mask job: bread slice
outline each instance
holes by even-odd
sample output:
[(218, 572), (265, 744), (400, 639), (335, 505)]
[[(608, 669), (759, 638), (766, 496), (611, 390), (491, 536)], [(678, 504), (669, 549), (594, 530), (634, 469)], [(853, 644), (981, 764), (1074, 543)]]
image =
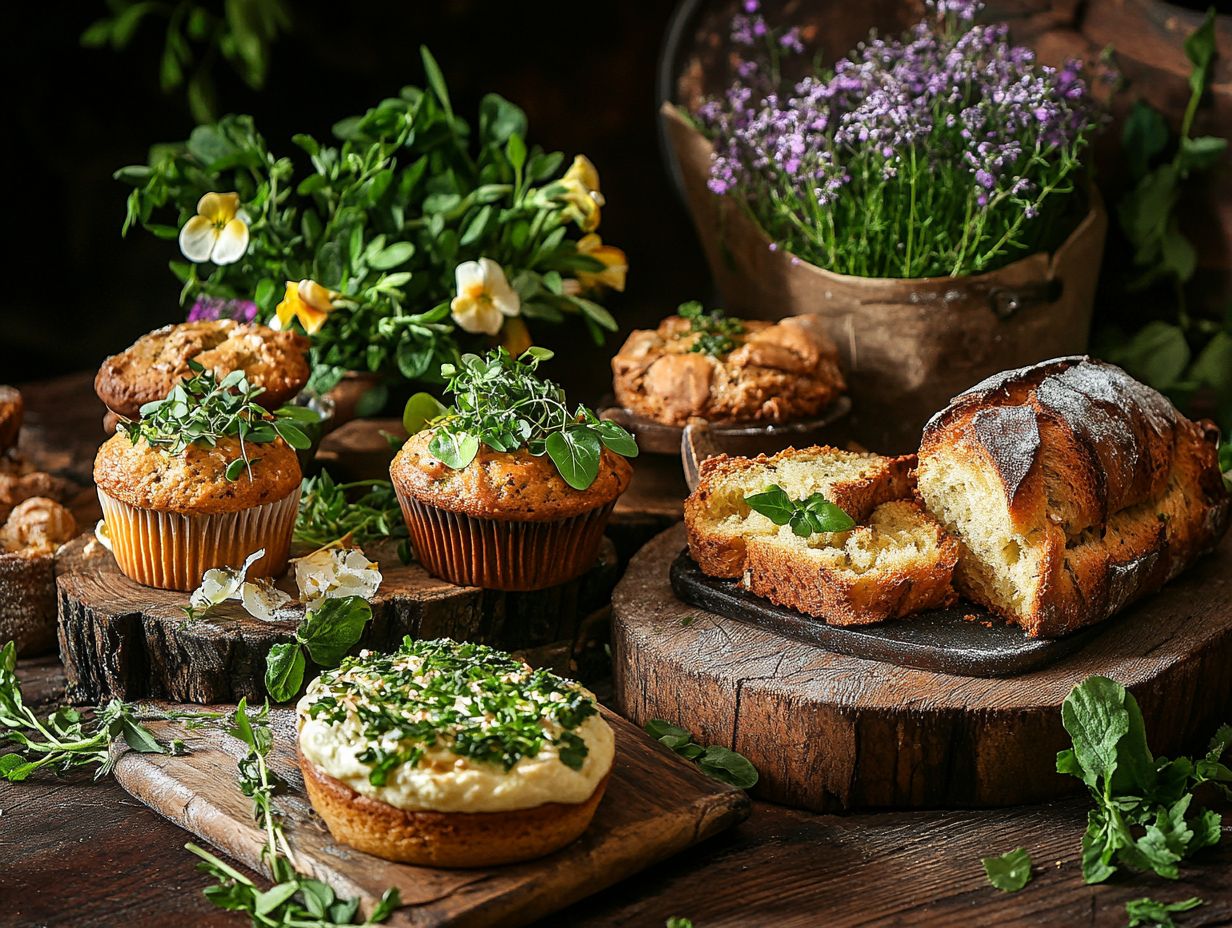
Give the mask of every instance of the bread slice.
[(685, 502), (684, 513), (691, 555), (704, 573), (714, 577), (739, 578), (744, 574), (747, 541), (752, 538), (779, 534), (779, 528), (769, 518), (752, 510), (744, 500), (747, 496), (763, 492), (769, 485), (778, 485), (793, 499), (805, 499), (818, 491), (858, 522), (865, 521), (879, 504), (911, 495), (911, 473), (915, 456), (887, 457), (869, 453), (850, 452), (822, 445), (801, 449), (788, 449), (772, 456), (761, 455), (752, 459), (720, 455), (702, 462), (698, 486)]
[(920, 610), (946, 605), (956, 598), (950, 582), (959, 553), (959, 544), (915, 502), (903, 500), (884, 503), (873, 511), (867, 523), (844, 533), (819, 533), (803, 539), (783, 525), (776, 534), (751, 537), (747, 542), (746, 572), (749, 589), (773, 602), (825, 620), (832, 625), (862, 625), (903, 617)]
[(466, 868), (502, 865), (540, 857), (559, 849), (577, 839), (590, 824), (610, 778), (610, 771), (598, 784), (589, 798), (579, 803), (546, 803), (527, 809), (476, 813), (403, 810), (359, 793), (322, 770), (296, 750), (309, 800), (338, 842), (388, 860), (435, 867)]

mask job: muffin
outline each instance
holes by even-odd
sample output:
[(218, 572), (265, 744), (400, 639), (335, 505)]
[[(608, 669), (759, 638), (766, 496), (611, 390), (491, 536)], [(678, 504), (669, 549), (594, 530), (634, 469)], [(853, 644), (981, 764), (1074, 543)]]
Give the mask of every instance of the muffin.
[(700, 417), (716, 424), (755, 423), (782, 423), (815, 417), (845, 389), (836, 347), (825, 332), (818, 317), (808, 314), (785, 319), (777, 323), (729, 319), (686, 306), (681, 309), (690, 315), (666, 317), (656, 330), (634, 330), (611, 362), (616, 401), (631, 412), (666, 425), (684, 426), (691, 417)]
[(37, 470), (14, 451), (7, 455), (0, 454), (0, 521), (8, 518), (13, 509), (26, 500), (36, 497), (48, 498), (57, 502), (67, 502), (77, 489), (73, 483), (65, 478)]
[(34, 496), (19, 503), (0, 525), (0, 630), (0, 641), (14, 640), (19, 655), (29, 656), (50, 651), (56, 642), (57, 606), (55, 584), (54, 556), (58, 548), (76, 535), (77, 525), (71, 512), (54, 500)]
[(299, 761), (309, 799), (337, 842), (390, 860), (440, 867), (484, 867), (523, 861), (551, 853), (578, 838), (589, 825), (606, 788), (614, 758), (614, 732), (599, 714), (594, 696), (578, 684), (529, 667), (487, 646), (442, 640), (417, 641), (407, 638), (394, 654), (361, 653), (313, 680), (297, 707)]
[(0, 385), (0, 455), (17, 444), (22, 423), (24, 406), (20, 392), (11, 386)]
[(122, 421), (119, 432), (102, 445), (94, 461), (94, 479), (114, 555), (122, 572), (139, 583), (163, 589), (194, 590), (207, 569), (239, 565), (261, 548), (266, 553), (247, 570), (250, 578), (279, 575), (285, 568), (300, 495), (301, 471), (295, 449), (311, 444), (289, 415), (268, 412), (252, 401), (259, 393), (240, 371), (222, 378), (190, 361), (191, 376), (177, 384), (163, 401), (146, 406), (140, 422)]
[(105, 359), (95, 379), (95, 391), (111, 412), (129, 419), (137, 419), (144, 404), (164, 398), (177, 382), (192, 374), (188, 362), (192, 359), (220, 376), (242, 369), (253, 386), (265, 389), (255, 400), (266, 409), (276, 409), (295, 396), (306, 383), (311, 370), (306, 356), (309, 344), (304, 336), (288, 331), (276, 331), (263, 325), (223, 319), (188, 322), (167, 326), (139, 338), (129, 349)]

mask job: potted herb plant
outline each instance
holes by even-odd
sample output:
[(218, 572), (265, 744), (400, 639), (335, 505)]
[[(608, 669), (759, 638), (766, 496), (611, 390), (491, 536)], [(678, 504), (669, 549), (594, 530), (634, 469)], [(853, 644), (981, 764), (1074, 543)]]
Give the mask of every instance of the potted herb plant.
[[(926, 18), (898, 39), (875, 35), (830, 68), (800, 66), (805, 47), (799, 29), (771, 27), (756, 0), (742, 0), (731, 22), (730, 54), (734, 77), (724, 93), (708, 98), (690, 112), (665, 104), (662, 114), (689, 205), (724, 303), (735, 314), (762, 318), (814, 312), (822, 316), (841, 353), (853, 400), (852, 430), (858, 440), (884, 451), (913, 449), (926, 416), (973, 382), (1002, 369), (1085, 349), (1107, 218), (1083, 170), (1089, 140), (1102, 120), (1083, 68), (1076, 61), (1059, 70), (1038, 65), (1031, 50), (1010, 45), (1005, 26), (973, 23), (981, 4), (967, 0), (929, 0)], [(798, 81), (784, 79), (794, 58)]]
[[(532, 342), (528, 324), (560, 322), (570, 315), (582, 319), (598, 343), (617, 323), (597, 300), (607, 289), (623, 290), (627, 266), (623, 251), (603, 242), (597, 233), (603, 202), (597, 169), (581, 154), (566, 166), (564, 155), (527, 145), (527, 118), (521, 109), (494, 93), (484, 97), (475, 127), (454, 112), (439, 66), (423, 49), (427, 87), (408, 87), (365, 113), (334, 124), (332, 145), (305, 134), (294, 136), (299, 158), (274, 153), (249, 116), (230, 116), (196, 128), (184, 143), (154, 146), (148, 164), (122, 168), (116, 178), (132, 185), (123, 231), (139, 224), (160, 238), (177, 240), (183, 259), (170, 262), (193, 318), (226, 317), (301, 328), (312, 338), (312, 390), (322, 393), (359, 374), (363, 384), (435, 378), (442, 362), (456, 360), (459, 350), (499, 341), (518, 353)], [(385, 395), (380, 388), (360, 405), (360, 413), (380, 407)]]

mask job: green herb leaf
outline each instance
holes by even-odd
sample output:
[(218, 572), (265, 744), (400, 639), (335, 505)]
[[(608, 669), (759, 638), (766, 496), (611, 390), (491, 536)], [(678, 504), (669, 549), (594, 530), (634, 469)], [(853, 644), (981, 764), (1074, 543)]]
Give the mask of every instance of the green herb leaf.
[(546, 450), (561, 476), (574, 489), (585, 490), (594, 482), (598, 473), (601, 450), (601, 442), (597, 434), (589, 426), (579, 425), (550, 433), (546, 440)]
[(291, 700), (299, 691), (303, 683), (306, 667), (303, 651), (298, 641), (277, 643), (270, 648), (267, 658), (265, 686), (270, 698), (279, 703)]
[(403, 427), (409, 435), (414, 435), (421, 431), (435, 420), (445, 415), (448, 411), (446, 407), (430, 394), (422, 392), (412, 395), (406, 404), (403, 416)]
[(140, 753), (167, 753), (166, 748), (156, 740), (148, 730), (125, 712), (121, 717), (121, 731), (123, 739), (129, 748)]
[(1126, 902), (1126, 912), (1129, 920), (1127, 928), (1140, 928), (1140, 926), (1162, 926), (1162, 928), (1176, 928), (1176, 922), (1171, 918), (1172, 914), (1188, 911), (1204, 904), (1204, 900), (1197, 897), (1174, 903), (1163, 903), (1148, 897), (1144, 897)]
[(439, 460), (447, 466), (456, 470), (464, 469), (477, 455), (480, 442), (476, 436), (468, 433), (456, 433), (440, 429), (429, 442), (429, 451)]
[(697, 760), (700, 769), (713, 778), (745, 790), (750, 789), (758, 782), (759, 776), (755, 767), (742, 755), (722, 746), (712, 745), (707, 747)]
[(753, 510), (767, 517), (776, 525), (789, 525), (796, 536), (806, 537), (823, 532), (841, 532), (849, 530), (857, 523), (840, 508), (827, 500), (821, 493), (815, 493), (805, 500), (793, 501), (779, 485), (772, 485), (763, 492), (745, 497), (744, 501)]
[(1005, 892), (1018, 892), (1031, 880), (1031, 860), (1028, 852), (1022, 847), (1001, 856), (982, 858), (982, 864), (989, 882), (998, 889)]
[(605, 447), (615, 453), (630, 459), (638, 457), (639, 450), (633, 435), (617, 423), (610, 420), (603, 419), (595, 423), (593, 427)]
[(744, 501), (753, 510), (767, 517), (776, 525), (785, 525), (789, 523), (796, 510), (796, 506), (785, 491), (777, 485), (771, 485), (764, 492), (745, 497)]
[(317, 665), (328, 668), (336, 666), (353, 646), (358, 643), (366, 624), (373, 617), (369, 603), (359, 596), (349, 596), (341, 598), (326, 599), (315, 609), (307, 612), (297, 631), (297, 636)]

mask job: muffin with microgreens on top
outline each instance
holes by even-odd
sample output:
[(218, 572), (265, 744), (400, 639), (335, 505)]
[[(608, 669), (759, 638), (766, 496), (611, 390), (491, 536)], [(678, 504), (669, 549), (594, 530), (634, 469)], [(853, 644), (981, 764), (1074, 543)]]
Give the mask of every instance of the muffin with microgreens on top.
[(191, 376), (177, 384), (164, 399), (142, 406), (140, 420), (121, 420), (117, 433), (102, 445), (95, 459), (94, 476), (104, 517), (104, 528), (121, 571), (136, 582), (153, 587), (186, 591), (195, 589), (208, 569), (241, 563), (254, 551), (265, 551), (249, 568), (249, 577), (275, 576), (285, 569), (299, 500), (301, 472), (295, 450), (311, 444), (292, 419), (282, 412), (270, 413), (255, 402), (261, 391), (237, 370), (220, 379), (197, 363), (190, 362)]
[(538, 365), (553, 355), (545, 349), (531, 348), (516, 358), (500, 348), (484, 357), (464, 355), (459, 364), (441, 366), (455, 405), (446, 408), (428, 394), (417, 394), (408, 402), (404, 423), (411, 436), (392, 461), (390, 473), (417, 557), (431, 573), (457, 584), (507, 590), (534, 590), (563, 583), (583, 573), (596, 558), (610, 513), (633, 476), (628, 459), (637, 456), (636, 440), (618, 424), (601, 420), (585, 406), (568, 407), (562, 388), (536, 374)]

